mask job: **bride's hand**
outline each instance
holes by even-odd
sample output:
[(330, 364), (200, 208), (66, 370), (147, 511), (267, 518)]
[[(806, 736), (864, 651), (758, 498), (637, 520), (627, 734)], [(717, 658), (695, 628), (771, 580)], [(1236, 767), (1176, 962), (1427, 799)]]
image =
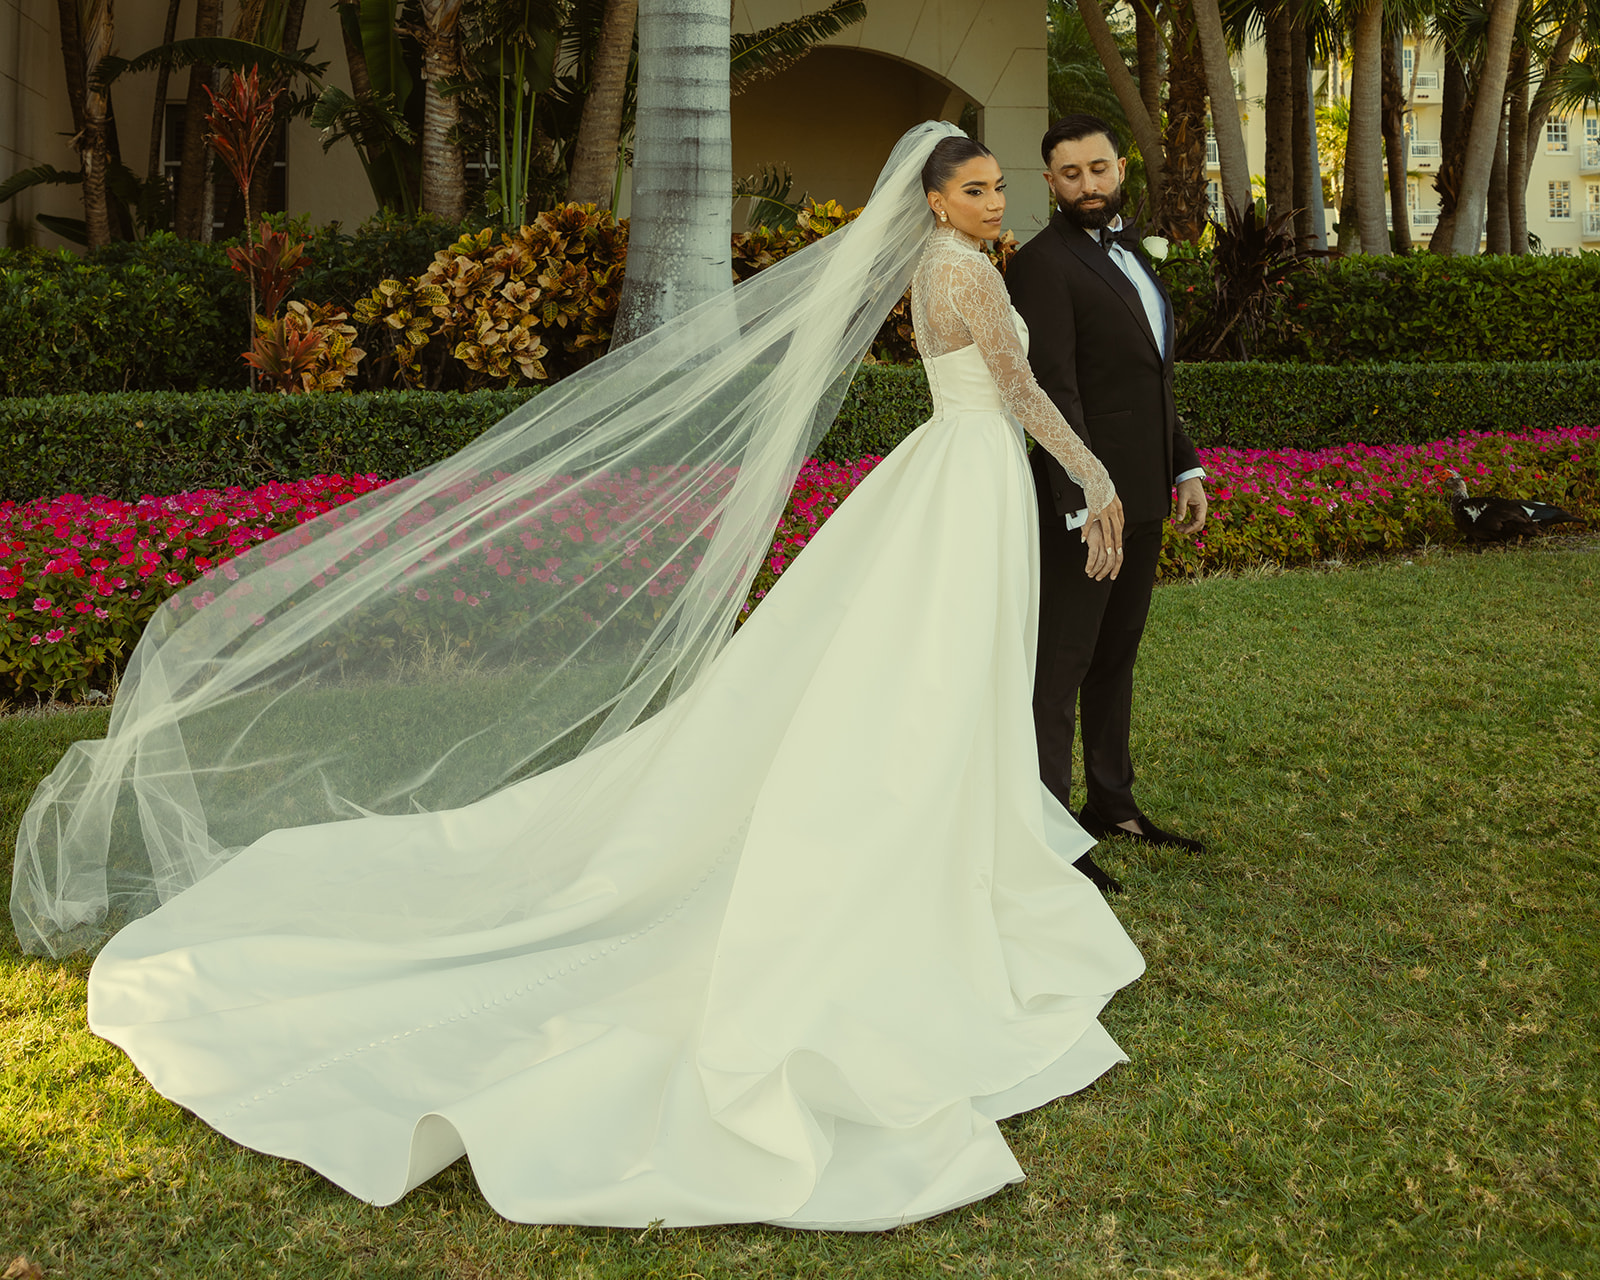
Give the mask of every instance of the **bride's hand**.
[(1089, 515), (1083, 530), (1083, 538), (1087, 545), (1086, 572), (1090, 578), (1097, 581), (1107, 578), (1115, 580), (1123, 564), (1122, 536), (1124, 524), (1123, 508), (1119, 498), (1114, 497), (1110, 503)]

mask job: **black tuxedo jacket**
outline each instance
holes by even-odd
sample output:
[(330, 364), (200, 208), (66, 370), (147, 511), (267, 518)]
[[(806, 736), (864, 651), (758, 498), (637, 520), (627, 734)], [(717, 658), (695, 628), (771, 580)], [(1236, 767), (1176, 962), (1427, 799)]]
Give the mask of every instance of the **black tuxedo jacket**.
[[(1169, 296), (1157, 280), (1165, 315), (1166, 349), (1159, 349), (1137, 288), (1092, 236), (1067, 221), (1058, 209), (1047, 227), (1016, 252), (1005, 275), (1012, 302), (1030, 329), (1029, 360), (1038, 383), (1110, 473), (1129, 522), (1163, 520), (1170, 511), (1174, 476), (1199, 466), (1197, 455), (1178, 418), (1173, 392), (1173, 313)], [(1051, 456), (1042, 460), (1056, 511), (1066, 516), (1087, 506), (1082, 491)]]

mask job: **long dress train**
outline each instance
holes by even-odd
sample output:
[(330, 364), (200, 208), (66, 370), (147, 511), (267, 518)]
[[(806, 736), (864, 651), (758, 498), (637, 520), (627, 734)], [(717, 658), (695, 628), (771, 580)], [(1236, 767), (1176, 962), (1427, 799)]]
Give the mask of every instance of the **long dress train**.
[[(1009, 314), (998, 338), (951, 280), (994, 273), (969, 244), (947, 233), (931, 246), (916, 288), (935, 415), (867, 476), (689, 693), (616, 741), (462, 809), (277, 830), (111, 940), (90, 975), (90, 1026), (125, 1049), (156, 1088), (244, 1146), (302, 1161), (360, 1198), (387, 1205), (465, 1153), (489, 1204), (511, 1220), (628, 1226), (758, 1221), (817, 1228), (882, 1229), (972, 1202), (1023, 1176), (995, 1121), (1084, 1087), (1125, 1056), (1096, 1019), (1111, 994), (1140, 975), (1144, 962), (1101, 896), (1070, 864), (1092, 843), (1039, 782), (1030, 704), (1038, 589), (1032, 482), (1015, 420), (1033, 411), (1006, 388), (1001, 364), (1022, 349)], [(939, 344), (931, 300), (962, 335)], [(470, 929), (429, 924), (472, 916)]]

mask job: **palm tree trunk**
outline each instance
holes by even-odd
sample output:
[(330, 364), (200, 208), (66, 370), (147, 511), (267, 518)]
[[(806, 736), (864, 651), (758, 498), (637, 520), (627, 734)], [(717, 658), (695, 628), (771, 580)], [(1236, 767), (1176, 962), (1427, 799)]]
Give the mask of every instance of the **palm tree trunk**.
[(1208, 225), (1209, 213), (1206, 197), (1206, 133), (1205, 122), (1207, 95), (1204, 65), (1192, 12), (1186, 3), (1168, 8), (1172, 39), (1167, 81), (1166, 128), (1163, 138), (1163, 166), (1166, 179), (1162, 205), (1162, 227), (1171, 238), (1191, 243), (1198, 241)]
[(1439, 217), (1430, 243), (1431, 251), (1448, 255), (1453, 240), (1466, 134), (1466, 122), (1472, 110), (1472, 95), (1459, 54), (1452, 45), (1446, 44), (1442, 81), (1443, 85), (1440, 126), (1441, 154), (1440, 167), (1434, 177), (1434, 185), (1439, 198)]
[(1202, 53), (1211, 108), (1212, 130), (1217, 142), (1223, 192), (1226, 200), (1240, 211), (1252, 203), (1251, 179), (1244, 143), (1236, 89), (1217, 0), (1191, 0)]
[[(1538, 90), (1534, 94), (1527, 113), (1520, 167), (1510, 171), (1511, 201), (1516, 210), (1513, 214), (1513, 253), (1527, 253), (1526, 210), (1526, 191), (1532, 165), (1551, 110), (1560, 72), (1568, 64), (1583, 27), (1585, 8), (1581, 0), (1573, 0), (1563, 19), (1550, 54), (1543, 68)], [(1522, 226), (1519, 239), (1515, 221), (1520, 215)]]
[[(207, 230), (207, 195), (210, 184), (210, 167), (206, 144), (204, 120), (210, 105), (205, 91), (212, 83), (213, 68), (210, 64), (196, 63), (191, 67), (185, 108), (182, 159), (173, 220), (176, 234), (190, 240), (202, 240)], [(222, 0), (196, 0), (194, 36), (198, 38), (215, 38), (220, 34)]]
[[(107, 168), (109, 161), (109, 103), (106, 93), (86, 87), (83, 103), (83, 125), (75, 140), (83, 171), (83, 196), (88, 244), (90, 251), (110, 244), (112, 235), (107, 188)], [(102, 58), (110, 54), (114, 41), (114, 14), (112, 0), (85, 0), (80, 17), (84, 68), (91, 74)]]
[(1509, 254), (1524, 255), (1528, 252), (1528, 238), (1526, 200), (1526, 176), (1528, 171), (1530, 99), (1527, 75), (1530, 59), (1528, 48), (1520, 43), (1513, 59), (1511, 74), (1512, 87), (1507, 144), (1507, 210), (1509, 229)]
[(1293, 33), (1294, 19), (1286, 3), (1279, 3), (1264, 15), (1265, 31), (1266, 74), (1265, 115), (1266, 137), (1264, 175), (1268, 208), (1275, 213), (1284, 213), (1297, 207), (1295, 186), (1298, 152), (1295, 129), (1296, 104), (1303, 95), (1295, 63)]
[(1296, 14), (1291, 29), (1291, 59), (1295, 77), (1293, 114), (1294, 166), (1294, 204), (1298, 211), (1295, 222), (1296, 240), (1301, 249), (1320, 249), (1318, 229), (1323, 201), (1320, 176), (1316, 163), (1316, 142), (1307, 51), (1307, 38), (1303, 18)]
[(1457, 214), (1450, 251), (1460, 254), (1477, 252), (1482, 230), (1490, 175), (1499, 131), (1519, 0), (1490, 0), (1488, 32), (1483, 62), (1476, 87), (1475, 102), (1467, 139)]
[(1397, 253), (1409, 253), (1412, 248), (1407, 205), (1407, 172), (1404, 121), (1405, 95), (1400, 73), (1402, 35), (1398, 32), (1384, 42), (1382, 96), (1384, 146), (1388, 180), (1392, 250)]
[(1163, 66), (1161, 30), (1155, 11), (1155, 0), (1134, 0), (1135, 38), (1139, 93), (1147, 115), (1152, 122), (1159, 121), (1161, 114), (1161, 93)]
[(1486, 252), (1493, 254), (1507, 254), (1511, 252), (1511, 226), (1508, 196), (1508, 113), (1503, 109), (1491, 168), (1487, 200), (1488, 206)]
[(731, 287), (732, 184), (729, 69), (730, 9), (725, 0), (646, 0), (640, 5), (638, 99), (628, 264), (612, 342), (614, 348), (657, 328), (667, 320)]
[[(166, 99), (171, 69), (171, 58), (162, 59), (157, 71), (146, 171), (146, 182), (152, 184), (159, 180), (161, 173), (161, 146), (164, 132)], [(175, 40), (181, 0), (169, 0), (162, 41), (162, 45), (169, 45)]]
[(607, 0), (591, 73), (589, 90), (585, 98), (574, 150), (574, 161), (565, 198), (567, 202), (611, 206), (622, 142), (621, 131), (627, 75), (633, 47), (639, 0)]
[(1129, 72), (1101, 7), (1101, 0), (1080, 0), (1079, 11), (1091, 40), (1127, 119), (1145, 163), (1146, 178), (1152, 209), (1165, 210), (1165, 181), (1162, 140), (1156, 120), (1146, 109), (1140, 87)]
[(1382, 257), (1390, 253), (1383, 194), (1382, 98), (1383, 0), (1366, 0), (1356, 15), (1352, 42), (1351, 117), (1346, 156), (1346, 179), (1354, 204), (1361, 253)]
[[(459, 22), (463, 0), (420, 0), (425, 33), (423, 71), (425, 93), (421, 151), (421, 210), (459, 221), (465, 214), (465, 158), (455, 134), (460, 118), (460, 98), (443, 93), (444, 82), (460, 74), (461, 35)], [(514, 90), (522, 94), (523, 86), (519, 83)]]

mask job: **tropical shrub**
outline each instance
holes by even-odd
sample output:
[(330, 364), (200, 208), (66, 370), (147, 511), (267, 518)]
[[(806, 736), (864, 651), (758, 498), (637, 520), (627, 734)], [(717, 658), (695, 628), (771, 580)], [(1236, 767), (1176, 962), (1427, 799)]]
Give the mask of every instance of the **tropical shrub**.
[(353, 375), (366, 351), (353, 345), (357, 332), (344, 311), (335, 307), (291, 301), (279, 317), (255, 316), (256, 332), (251, 351), (244, 353), (244, 361), (260, 373), (266, 387), (284, 394), (339, 391)]
[(533, 224), (496, 236), (493, 228), (465, 236), (437, 255), (427, 270), (413, 280), (386, 279), (354, 307), (355, 320), (373, 330), (382, 380), (390, 378), (411, 389), (506, 388), (553, 380), (584, 366), (605, 351), (620, 294), (627, 230), (606, 211), (591, 205), (565, 205), (538, 215)]

